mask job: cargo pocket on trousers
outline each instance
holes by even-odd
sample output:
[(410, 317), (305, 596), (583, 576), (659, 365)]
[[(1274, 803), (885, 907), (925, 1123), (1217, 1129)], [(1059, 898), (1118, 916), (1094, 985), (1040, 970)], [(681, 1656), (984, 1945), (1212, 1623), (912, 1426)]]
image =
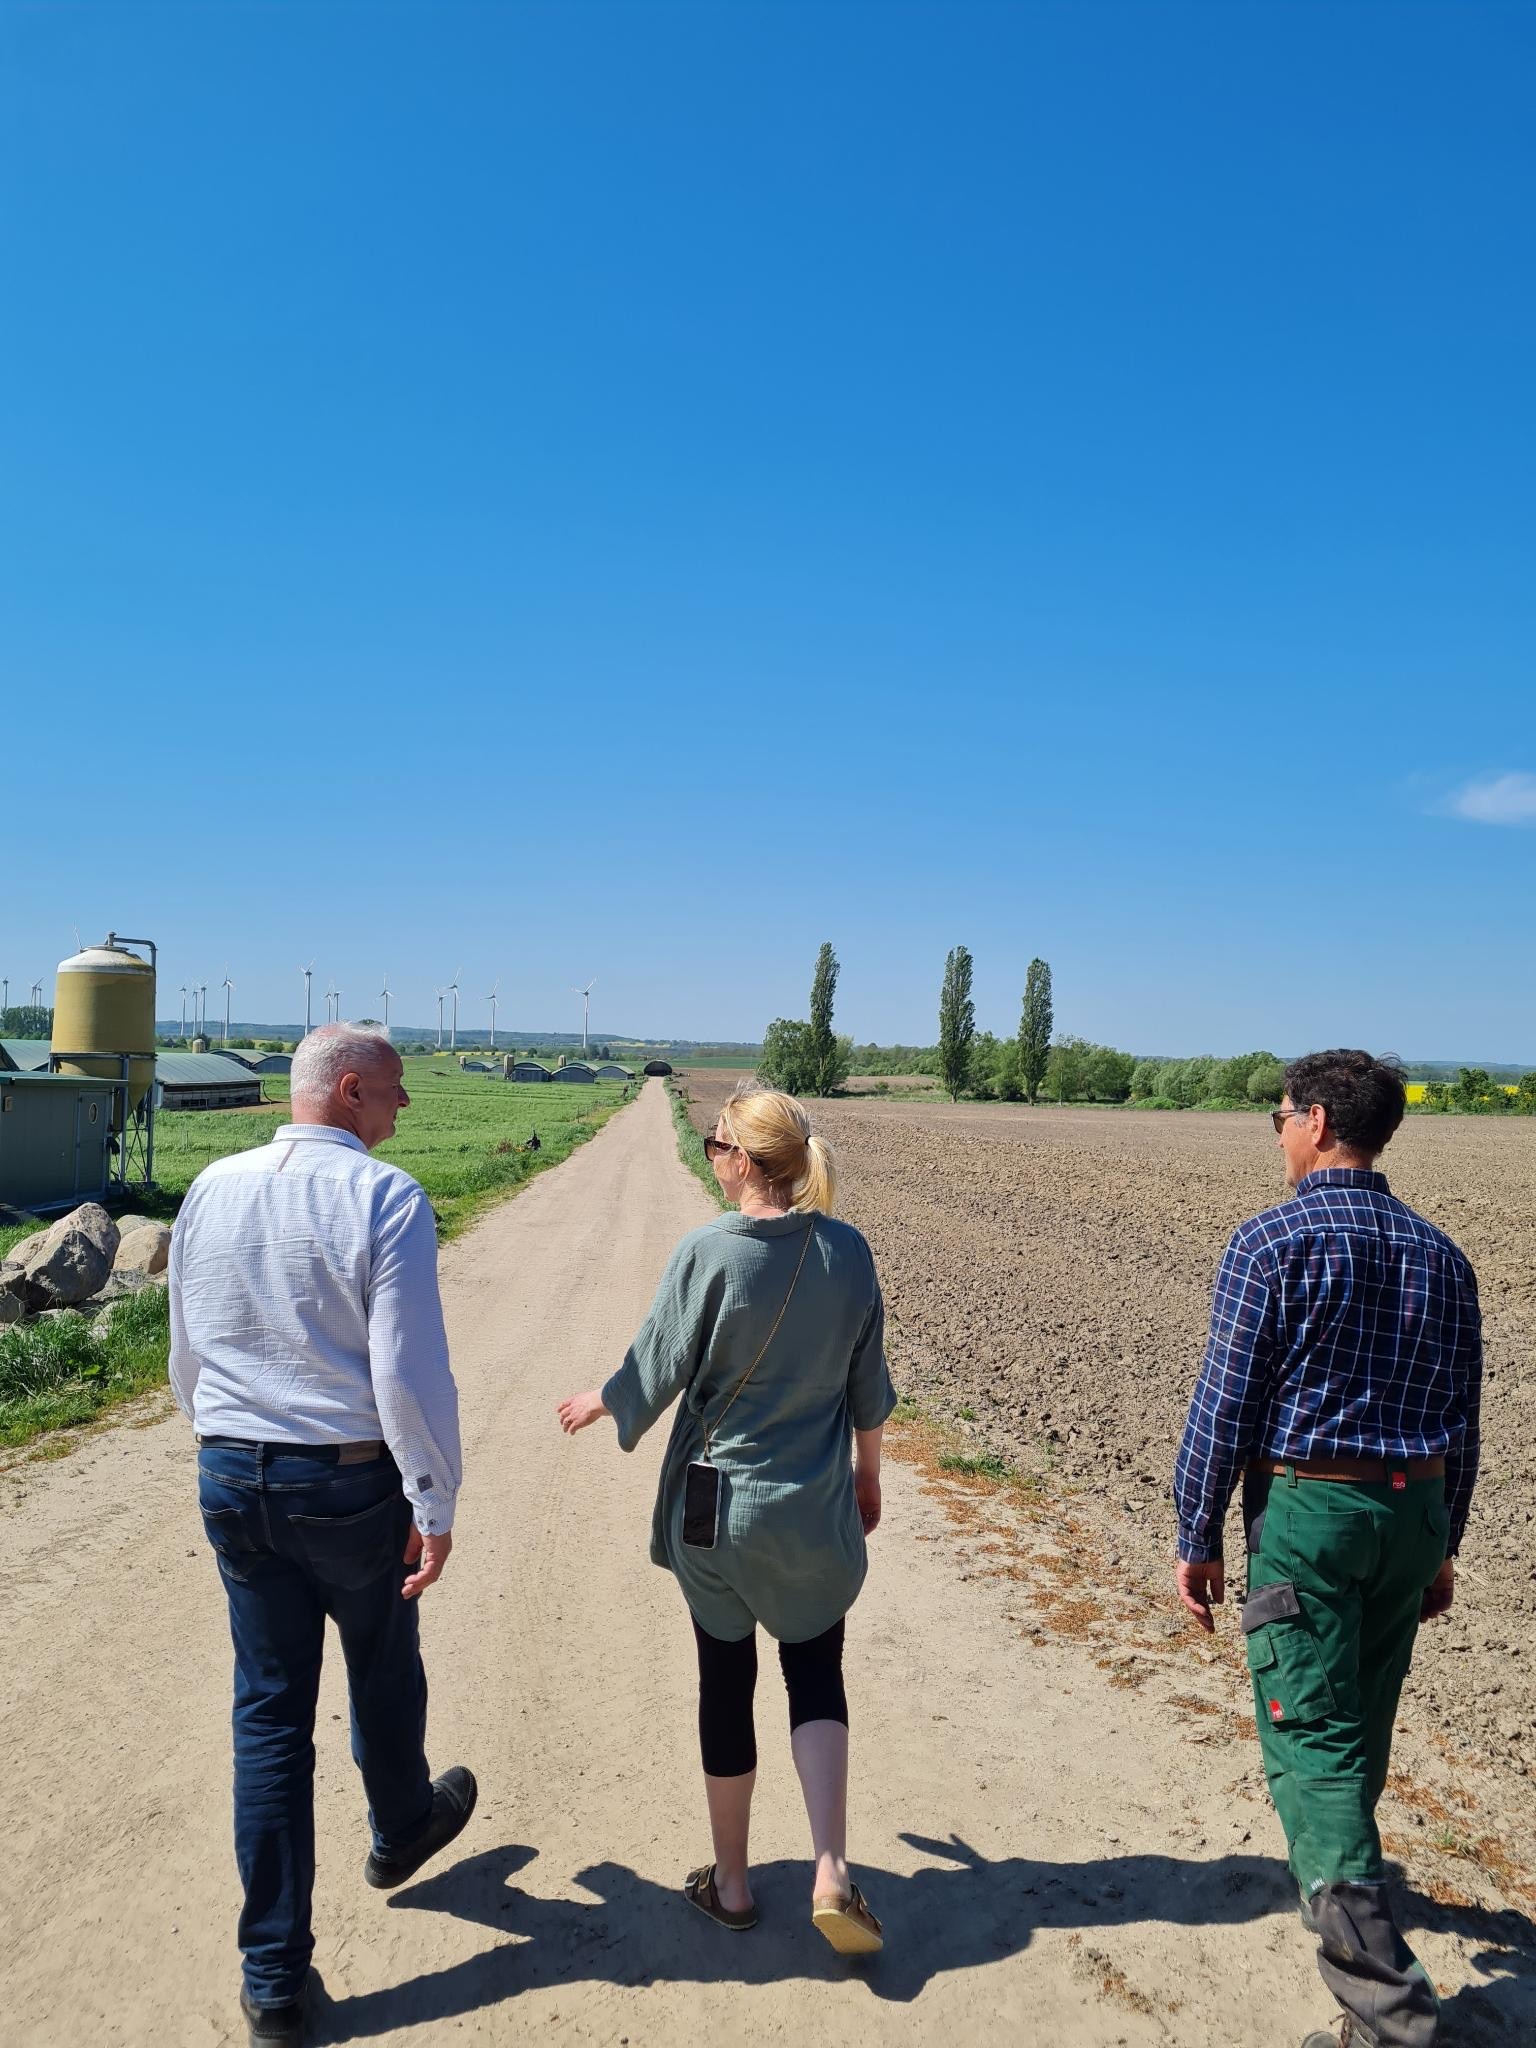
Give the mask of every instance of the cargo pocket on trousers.
[(411, 1512), (403, 1494), (397, 1493), (359, 1513), (336, 1517), (289, 1515), (289, 1524), (312, 1572), (323, 1583), (345, 1592), (363, 1589), (392, 1568), (401, 1568)]
[(245, 1512), (237, 1508), (212, 1509), (200, 1508), (206, 1536), (216, 1554), (221, 1570), (242, 1583), (246, 1581), (259, 1551), (244, 1530)]
[(1322, 1720), (1335, 1711), (1335, 1697), (1319, 1645), (1305, 1624), (1294, 1586), (1283, 1582), (1257, 1588), (1243, 1605), (1242, 1614), (1249, 1669), (1254, 1680), (1261, 1713), (1276, 1727), (1298, 1726)]

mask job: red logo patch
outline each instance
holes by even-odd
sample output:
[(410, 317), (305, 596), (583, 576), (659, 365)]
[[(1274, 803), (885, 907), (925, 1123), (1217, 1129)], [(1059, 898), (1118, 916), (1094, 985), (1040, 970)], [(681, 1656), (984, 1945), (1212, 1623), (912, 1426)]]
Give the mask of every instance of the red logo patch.
[(1276, 1699), (1272, 1699), (1268, 1702), (1269, 1714), (1272, 1722), (1277, 1723), (1282, 1722), (1286, 1716), (1281, 1702)]

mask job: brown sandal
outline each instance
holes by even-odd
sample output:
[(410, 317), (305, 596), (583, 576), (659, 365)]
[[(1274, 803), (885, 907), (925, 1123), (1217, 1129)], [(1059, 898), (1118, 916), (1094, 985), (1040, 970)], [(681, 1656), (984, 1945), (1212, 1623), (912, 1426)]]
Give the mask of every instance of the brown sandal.
[(849, 1897), (844, 1899), (837, 1895), (826, 1895), (813, 1900), (813, 1924), (839, 1953), (846, 1955), (874, 1954), (884, 1946), (882, 1924), (871, 1911), (857, 1884), (851, 1884)]
[(757, 1924), (756, 1906), (741, 1910), (726, 1909), (720, 1902), (714, 1878), (715, 1865), (709, 1864), (688, 1873), (683, 1887), (685, 1898), (707, 1916), (731, 1931), (746, 1931)]

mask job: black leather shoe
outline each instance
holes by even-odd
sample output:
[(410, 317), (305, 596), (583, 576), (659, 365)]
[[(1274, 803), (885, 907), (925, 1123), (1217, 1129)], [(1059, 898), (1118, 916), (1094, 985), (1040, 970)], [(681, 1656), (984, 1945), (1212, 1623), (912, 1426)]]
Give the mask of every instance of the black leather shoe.
[(389, 1889), (404, 1883), (425, 1863), (460, 1834), (474, 1811), (478, 1790), (474, 1776), (466, 1767), (458, 1766), (433, 1781), (432, 1814), (422, 1834), (405, 1849), (382, 1857), (376, 1850), (366, 1860), (364, 1874), (367, 1883), (374, 1888)]
[(305, 2003), (302, 1995), (298, 2000), (279, 2006), (258, 2006), (252, 2002), (247, 1991), (242, 1987), (240, 2002), (247, 2023), (250, 2048), (302, 2048), (304, 2033)]

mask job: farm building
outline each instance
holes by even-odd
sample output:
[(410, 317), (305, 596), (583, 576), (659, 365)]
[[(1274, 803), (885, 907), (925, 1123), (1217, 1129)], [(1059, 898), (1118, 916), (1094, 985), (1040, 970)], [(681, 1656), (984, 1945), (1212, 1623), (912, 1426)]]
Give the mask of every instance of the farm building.
[(631, 1081), (634, 1077), (631, 1072), (615, 1062), (599, 1062), (593, 1069), (596, 1079), (608, 1081)]
[(38, 1211), (99, 1199), (108, 1189), (114, 1159), (111, 1130), (117, 1088), (113, 1082), (11, 1069), (0, 1072), (0, 1200), (17, 1210)]
[(541, 1083), (551, 1080), (550, 1070), (540, 1062), (529, 1059), (516, 1060), (508, 1059), (504, 1064), (504, 1079), (522, 1083)]
[(161, 1090), (161, 1106), (167, 1110), (220, 1109), (256, 1105), (263, 1101), (260, 1078), (232, 1057), (211, 1053), (159, 1053), (155, 1062), (156, 1082)]
[(493, 1072), (494, 1068), (485, 1061), (466, 1056), (460, 1056), (459, 1063), (461, 1071), (483, 1073)]
[(672, 1066), (664, 1060), (657, 1059), (647, 1062), (643, 1070), (646, 1077), (659, 1077), (670, 1076), (673, 1072)]
[(247, 1048), (242, 1049), (224, 1048), (220, 1056), (238, 1062), (250, 1072), (260, 1075), (287, 1075), (291, 1071), (293, 1055), (285, 1052), (259, 1051)]
[(591, 1084), (595, 1079), (594, 1069), (589, 1065), (579, 1061), (571, 1061), (559, 1067), (551, 1078), (559, 1083)]
[(21, 1072), (47, 1072), (52, 1047), (47, 1040), (0, 1039), (0, 1071)]

